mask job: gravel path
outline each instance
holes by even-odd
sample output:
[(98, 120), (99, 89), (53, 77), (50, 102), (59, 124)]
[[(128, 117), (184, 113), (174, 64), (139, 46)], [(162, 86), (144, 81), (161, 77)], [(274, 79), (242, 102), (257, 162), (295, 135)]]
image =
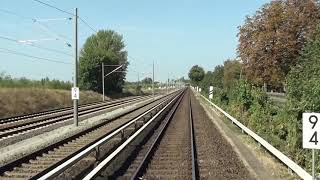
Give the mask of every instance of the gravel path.
[(198, 162), (199, 168), (199, 174), (201, 179), (252, 179), (249, 172), (238, 157), (236, 153), (228, 142), (221, 134), (219, 131), (211, 121), (197, 99), (196, 99), (192, 93), (192, 100), (191, 100), (193, 111), (194, 124), (196, 140)]

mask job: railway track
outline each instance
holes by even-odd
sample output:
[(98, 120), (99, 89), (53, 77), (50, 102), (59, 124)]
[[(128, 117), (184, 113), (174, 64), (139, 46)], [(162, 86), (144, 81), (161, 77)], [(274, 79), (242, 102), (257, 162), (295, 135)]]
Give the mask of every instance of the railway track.
[[(4, 123), (17, 121), (29, 118), (39, 117), (41, 116), (45, 116), (49, 114), (54, 114), (52, 113), (60, 112), (68, 110), (72, 110), (73, 108), (73, 106), (67, 106), (69, 107), (58, 108), (45, 111), (43, 111), (35, 113), (27, 114), (19, 116), (15, 116), (11, 117), (3, 118), (0, 119), (0, 124)], [(105, 103), (114, 102), (115, 102), (128, 99), (137, 98), (135, 97), (126, 97), (128, 98), (123, 98), (115, 100), (107, 100), (103, 102), (101, 101), (84, 104), (79, 105), (78, 107), (80, 108), (93, 105), (97, 105)], [(139, 95), (138, 97), (140, 97)]]
[(170, 110), (170, 111), (163, 120), (159, 120), (150, 125), (149, 129), (146, 127), (143, 134), (132, 135), (130, 138), (135, 139), (128, 143), (124, 142), (122, 145), (122, 149), (116, 149), (112, 154), (107, 157), (93, 170), (84, 178), (86, 180), (93, 179), (104, 179), (108, 178), (113, 179), (157, 179), (161, 178), (170, 179), (195, 179), (199, 176), (197, 174), (196, 151), (195, 149), (193, 124), (189, 91), (187, 91), (184, 96), (182, 96)]
[(205, 112), (190, 90), (187, 90), (185, 94), (171, 107), (165, 118), (151, 120), (142, 127), (141, 131), (137, 131), (108, 155), (93, 169), (88, 171), (84, 177), (83, 180), (98, 179), (128, 179), (132, 180), (141, 179), (253, 179), (229, 143), (224, 138), (209, 119)]
[[(81, 176), (82, 171), (93, 166), (103, 156), (115, 148), (129, 137), (134, 132), (153, 118), (160, 112), (164, 112), (164, 107), (168, 111), (168, 106), (182, 94), (181, 90), (155, 101), (147, 104), (139, 108), (110, 121), (102, 123), (64, 140), (56, 143), (38, 151), (20, 158), (1, 167), (0, 168), (0, 179), (39, 179), (56, 178), (65, 179), (66, 177), (73, 178)], [(81, 171), (76, 167), (78, 166), (82, 167)]]
[[(68, 120), (70, 125), (73, 116), (73, 110), (69, 108), (64, 108), (46, 112), (38, 114), (32, 114), (25, 116), (10, 118), (0, 120), (0, 142), (13, 137), (20, 136), (25, 135), (23, 134), (34, 132), (46, 128), (50, 130), (49, 126), (57, 125), (58, 124), (65, 125)], [(106, 102), (95, 103), (84, 105), (79, 108), (79, 119), (81, 120), (98, 114), (103, 113), (109, 110), (145, 99), (150, 98), (150, 95), (145, 97), (140, 97), (128, 98)], [(35, 132), (34, 135), (38, 135)], [(46, 132), (42, 131), (41, 133)], [(14, 143), (15, 141), (10, 142)], [(18, 139), (21, 140), (21, 138)]]
[[(196, 173), (197, 172), (195, 158), (196, 155), (195, 152), (193, 128), (192, 112), (191, 107), (190, 96), (188, 92), (182, 103), (180, 107), (174, 115), (167, 128), (160, 132), (153, 144), (149, 147), (148, 152), (144, 155), (143, 160), (140, 164), (131, 178), (136, 179), (140, 178), (147, 179), (165, 178), (168, 179), (192, 179), (196, 179), (197, 176)], [(189, 117), (186, 117), (186, 114), (189, 114)]]

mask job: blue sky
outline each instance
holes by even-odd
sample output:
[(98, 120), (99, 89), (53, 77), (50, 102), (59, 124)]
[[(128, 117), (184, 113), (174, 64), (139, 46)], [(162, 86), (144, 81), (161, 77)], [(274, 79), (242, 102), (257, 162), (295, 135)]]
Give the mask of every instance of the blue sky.
[[(152, 68), (151, 64), (155, 59), (155, 80), (160, 81), (165, 81), (168, 75), (172, 78), (186, 77), (190, 68), (197, 63), (206, 70), (211, 70), (228, 58), (235, 58), (236, 54), (238, 26), (243, 24), (246, 15), (251, 15), (265, 3), (270, 2), (263, 0), (173, 0), (138, 0), (134, 1), (126, 0), (97, 0), (93, 1), (85, 0), (41, 0), (60, 8), (72, 12), (76, 6), (79, 10), (79, 15), (85, 19), (94, 29), (112, 29), (123, 35), (129, 57), (130, 64), (126, 80), (137, 81), (137, 72), (142, 72), (140, 78), (150, 75)], [(47, 7), (32, 0), (0, 0), (0, 36), (20, 40), (26, 40), (53, 39), (57, 37), (65, 40), (55, 40), (39, 41), (34, 45), (66, 52), (63, 54), (53, 53), (30, 46), (0, 39), (0, 72), (5, 72), (15, 77), (24, 77), (35, 79), (46, 77), (67, 80), (72, 80), (73, 65), (69, 65), (43, 61), (36, 61), (30, 58), (9, 54), (6, 49), (13, 50), (21, 53), (72, 63), (74, 58), (65, 54), (74, 53), (72, 49), (64, 44), (68, 42), (73, 43), (73, 22), (69, 20), (62, 20), (43, 22), (46, 28), (35, 23), (30, 19), (68, 18), (69, 16), (54, 9)], [(79, 43), (81, 47), (87, 37), (94, 32), (80, 22), (79, 27)], [(8, 10), (19, 14), (25, 18), (19, 17), (1, 12), (1, 10)]]

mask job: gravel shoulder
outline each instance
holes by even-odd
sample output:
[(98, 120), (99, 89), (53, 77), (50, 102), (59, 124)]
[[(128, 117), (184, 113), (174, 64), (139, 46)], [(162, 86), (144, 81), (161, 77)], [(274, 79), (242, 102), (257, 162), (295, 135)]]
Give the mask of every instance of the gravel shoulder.
[(198, 162), (200, 179), (241, 179), (245, 180), (250, 179), (256, 179), (254, 175), (249, 170), (246, 164), (242, 160), (236, 150), (220, 129), (219, 125), (212, 123), (210, 115), (206, 113), (205, 109), (201, 106), (199, 102), (192, 93), (191, 95), (192, 111), (193, 116), (195, 133), (197, 158)]
[(300, 179), (291, 173), (276, 159), (256, 143), (250, 137), (243, 133), (229, 121), (224, 118), (223, 115), (213, 108), (201, 98), (197, 95), (196, 97), (213, 123), (224, 137), (230, 144), (237, 154), (243, 163), (247, 168), (255, 179), (269, 180), (278, 179)]

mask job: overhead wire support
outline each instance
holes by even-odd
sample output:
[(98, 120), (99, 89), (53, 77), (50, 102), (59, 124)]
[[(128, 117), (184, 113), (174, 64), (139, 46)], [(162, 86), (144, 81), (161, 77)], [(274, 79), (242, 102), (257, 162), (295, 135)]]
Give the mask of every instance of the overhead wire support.
[(40, 49), (56, 53), (63, 54), (68, 56), (72, 56), (72, 55), (62, 51), (54, 49), (42, 47), (40, 46), (35, 45), (32, 43), (39, 40), (19, 40), (7, 37), (1, 36), (0, 35), (0, 39), (3, 39), (9, 41), (14, 42), (21, 45), (26, 45)]
[[(67, 11), (57, 7), (45, 2), (38, 0), (32, 0), (34, 1), (42, 4), (49, 7), (57, 10), (64, 13), (74, 16), (75, 15)], [(89, 24), (88, 22), (81, 17), (79, 16), (77, 16), (81, 22), (82, 22), (94, 32), (97, 33), (98, 31), (90, 25)]]
[[(118, 71), (124, 64), (116, 65), (105, 65), (104, 62), (102, 62), (101, 67), (102, 67), (101, 72), (102, 70), (102, 93), (103, 101), (105, 101), (105, 77), (106, 77), (113, 73)], [(112, 67), (119, 66), (117, 67), (107, 74), (105, 76), (104, 70), (105, 72), (104, 67), (107, 66)]]
[(70, 17), (68, 18), (54, 18), (40, 19), (36, 19), (38, 23), (39, 22), (44, 22), (55, 21), (68, 20), (72, 20), (72, 18)]
[[(52, 35), (58, 40), (63, 40), (66, 45), (70, 47), (71, 47), (71, 43), (66, 42), (71, 40), (71, 38), (69, 38), (63, 35), (57, 33), (49, 28), (49, 27), (42, 23), (43, 21), (43, 20), (31, 17), (24, 16), (12, 11), (1, 9), (0, 8), (0, 12), (4, 12), (4, 13), (16, 16), (22, 19), (27, 19), (31, 20), (34, 23), (40, 26), (43, 30)], [(72, 20), (72, 18), (61, 18), (67, 20)], [(53, 19), (59, 19), (57, 18), (50, 18)]]

